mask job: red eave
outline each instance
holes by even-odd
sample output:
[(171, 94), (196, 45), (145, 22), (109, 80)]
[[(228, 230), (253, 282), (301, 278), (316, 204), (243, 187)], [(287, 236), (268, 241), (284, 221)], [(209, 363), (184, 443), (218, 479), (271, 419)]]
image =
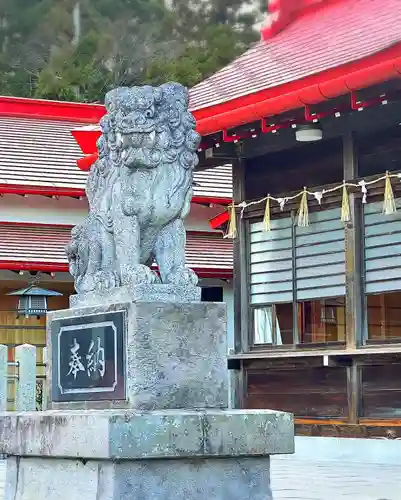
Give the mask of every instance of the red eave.
[[(61, 272), (69, 273), (68, 264), (38, 262), (28, 261), (30, 262), (0, 260), (0, 270), (17, 271), (31, 271), (52, 273)], [(199, 277), (202, 278), (231, 279), (233, 275), (232, 269), (221, 268), (197, 268), (193, 267)]]
[(362, 89), (401, 76), (401, 42), (392, 48), (359, 61), (342, 66), (301, 80), (246, 96), (208, 108), (203, 109), (196, 112), (198, 128), (204, 136), (226, 129), (232, 128), (286, 112), (298, 108), (319, 103), (353, 91)]
[[(52, 187), (50, 188), (45, 188), (21, 185), (22, 186), (14, 185), (0, 185), (0, 194), (32, 195), (52, 197), (72, 197), (77, 198), (86, 196), (85, 189), (63, 188)], [(193, 203), (206, 204), (227, 205), (231, 203), (231, 198), (213, 197), (193, 196), (192, 201)]]
[(231, 203), (232, 202), (231, 198), (214, 197), (212, 197), (193, 196), (192, 201), (194, 203), (202, 204), (215, 205), (227, 205)]
[(44, 196), (51, 197), (73, 197), (77, 198), (81, 197), (86, 196), (84, 189), (70, 188), (46, 187), (45, 188), (25, 185), (5, 185), (0, 184), (0, 194), (32, 195)]
[(47, 120), (66, 121), (78, 122), (91, 124), (98, 123), (105, 113), (105, 107), (99, 104), (77, 103), (39, 99), (33, 99), (14, 97), (0, 96), (0, 116), (20, 117), (23, 118), (27, 117)]
[(224, 211), (216, 216), (209, 220), (209, 224), (212, 229), (216, 230), (218, 229), (229, 220), (229, 213), (228, 211)]
[(31, 261), (27, 262), (21, 261), (16, 261), (0, 260), (0, 270), (17, 271), (26, 271), (49, 272), (69, 272), (68, 264), (53, 263), (35, 262)]

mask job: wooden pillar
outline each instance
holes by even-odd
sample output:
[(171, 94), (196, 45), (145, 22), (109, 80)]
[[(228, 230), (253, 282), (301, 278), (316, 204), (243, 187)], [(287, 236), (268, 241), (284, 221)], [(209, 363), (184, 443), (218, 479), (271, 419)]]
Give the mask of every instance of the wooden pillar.
[[(354, 348), (362, 344), (363, 340), (363, 311), (364, 297), (362, 276), (363, 262), (363, 243), (362, 210), (361, 198), (356, 198), (355, 193), (349, 193), (349, 199), (351, 220), (345, 226), (345, 263), (346, 267), (345, 271), (346, 291), (346, 343), (348, 348)], [(343, 152), (344, 178), (347, 182), (358, 178), (358, 167), (353, 134), (348, 132), (344, 137), (343, 142)]]
[[(355, 193), (349, 193), (349, 199), (351, 220), (345, 226), (345, 244), (346, 316), (346, 348), (353, 349), (361, 345), (363, 341), (363, 313), (364, 295), (362, 275), (363, 263), (363, 219), (361, 198), (356, 198)], [(359, 368), (354, 360), (347, 369), (347, 384), (348, 400), (349, 422), (356, 425), (359, 421), (361, 393), (361, 384)], [(349, 132), (344, 135), (343, 142), (343, 154), (344, 180), (349, 181), (358, 178), (358, 169), (357, 154), (353, 134)]]
[(297, 298), (297, 291), (296, 268), (296, 211), (292, 209), (291, 213), (291, 217), (292, 223), (291, 227), (292, 245), (292, 269), (291, 269), (293, 278), (292, 281), (292, 290), (293, 298), (292, 296), (293, 314), (293, 343), (296, 347), (300, 342), (300, 341), (305, 342), (304, 338), (301, 339), (300, 336), (304, 330), (303, 323), (303, 305), (298, 303)]
[(349, 423), (354, 424), (358, 424), (361, 410), (361, 382), (362, 384), (361, 376), (360, 367), (354, 358), (351, 365), (347, 367), (347, 384), (348, 404), (348, 408), (349, 416), (348, 414)]
[[(237, 237), (234, 241), (234, 266), (233, 275), (234, 297), (234, 329), (235, 353), (247, 352), (249, 349), (249, 294), (248, 251), (246, 221), (237, 217)], [(245, 163), (241, 156), (242, 149), (239, 143), (237, 159), (233, 161), (233, 200), (236, 205), (245, 200)], [(238, 392), (233, 399), (237, 407), (244, 408), (246, 389), (246, 376), (241, 363), (241, 369), (236, 372), (238, 379), (235, 385)]]

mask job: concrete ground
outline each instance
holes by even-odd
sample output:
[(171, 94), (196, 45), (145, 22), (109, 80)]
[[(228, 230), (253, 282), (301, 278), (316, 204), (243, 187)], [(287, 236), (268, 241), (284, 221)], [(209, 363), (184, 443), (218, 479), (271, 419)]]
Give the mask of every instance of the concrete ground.
[(291, 456), (278, 456), (272, 458), (272, 482), (275, 500), (401, 500), (401, 440), (392, 441), (380, 439), (360, 439), (317, 437), (305, 437), (297, 436), (295, 440), (296, 453)]
[(272, 461), (272, 481), (274, 500), (401, 500), (401, 455), (400, 458), (400, 465), (355, 463), (356, 462), (333, 460), (318, 460), (306, 462), (294, 457), (274, 457)]

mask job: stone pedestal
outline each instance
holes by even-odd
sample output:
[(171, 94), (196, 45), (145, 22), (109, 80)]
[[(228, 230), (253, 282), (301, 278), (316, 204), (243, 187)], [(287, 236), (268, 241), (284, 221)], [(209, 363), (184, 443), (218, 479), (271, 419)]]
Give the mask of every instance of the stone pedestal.
[(187, 500), (242, 500), (247, 497), (256, 500), (271, 500), (269, 455), (293, 452), (293, 420), (289, 414), (269, 411), (229, 411), (209, 410), (201, 411), (169, 410), (140, 413), (127, 410), (84, 411), (59, 411), (1, 416), (0, 435), (1, 451), (8, 454), (5, 500), (31, 500), (36, 497), (51, 500)]
[[(124, 302), (120, 303), (74, 308), (53, 312), (48, 315), (48, 328), (47, 343), (50, 356), (47, 372), (49, 383), (49, 409), (127, 408), (143, 410), (191, 408), (228, 408), (228, 377), (226, 355), (226, 307), (223, 303), (181, 302)], [(93, 354), (96, 347), (98, 335), (102, 336), (101, 345), (105, 349), (106, 365), (111, 362), (116, 375), (109, 379), (109, 386), (116, 384), (115, 391), (108, 391), (106, 395), (99, 391), (100, 384), (96, 385), (96, 380), (87, 378), (89, 337), (94, 343)], [(81, 347), (77, 352), (84, 370), (78, 370), (76, 379), (83, 384), (74, 384), (73, 373), (67, 375), (70, 369), (67, 357), (71, 357), (70, 347), (74, 342), (74, 338)], [(102, 343), (116, 335), (116, 349), (112, 346), (115, 356), (108, 357), (107, 347)], [(68, 343), (63, 347), (63, 335)], [(85, 346), (84, 337), (88, 338)], [(66, 382), (65, 390), (61, 387)]]
[(96, 297), (89, 302), (65, 311), (52, 312), (48, 318), (48, 352), (49, 408), (46, 412), (0, 414), (0, 452), (8, 456), (5, 500), (31, 500), (36, 497), (51, 500), (236, 500), (271, 500), (269, 455), (293, 453), (294, 435), (292, 415), (280, 412), (228, 410), (228, 374), (226, 358), (226, 313), (224, 304), (193, 302), (149, 302), (141, 300), (99, 304)]

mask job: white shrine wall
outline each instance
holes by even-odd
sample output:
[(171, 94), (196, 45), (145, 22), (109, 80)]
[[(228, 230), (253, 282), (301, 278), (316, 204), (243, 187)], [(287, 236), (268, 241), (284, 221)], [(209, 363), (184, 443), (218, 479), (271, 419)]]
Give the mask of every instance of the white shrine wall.
[[(33, 223), (44, 224), (75, 225), (81, 222), (88, 213), (88, 207), (86, 198), (82, 199), (78, 199), (63, 197), (56, 199), (43, 196), (34, 196), (5, 195), (0, 198), (0, 222)], [(188, 231), (214, 232), (210, 227), (209, 220), (223, 211), (225, 209), (221, 206), (209, 207), (192, 203), (191, 211), (186, 220), (186, 227)]]

